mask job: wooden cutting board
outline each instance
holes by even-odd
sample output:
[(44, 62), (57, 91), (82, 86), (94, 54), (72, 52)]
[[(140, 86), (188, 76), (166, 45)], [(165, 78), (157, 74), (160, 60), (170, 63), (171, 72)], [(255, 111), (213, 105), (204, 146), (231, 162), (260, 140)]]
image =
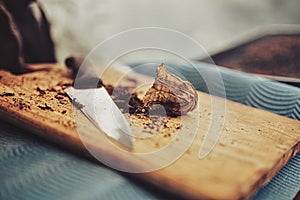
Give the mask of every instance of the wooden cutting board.
[[(221, 117), (224, 121), (218, 142), (210, 153), (202, 159), (199, 158), (199, 151), (203, 144), (212, 121), (212, 101), (219, 102), (224, 100), (199, 92), (199, 104), (197, 110), (180, 118), (168, 118), (158, 117), (154, 119), (156, 126), (152, 126), (153, 120), (126, 115), (134, 133), (141, 134), (143, 138), (135, 138), (133, 152), (146, 153), (158, 151), (175, 141), (175, 145), (171, 147), (176, 149), (176, 142), (180, 143), (177, 136), (180, 131), (188, 135), (196, 132), (195, 140), (180, 158), (161, 169), (147, 173), (134, 174), (134, 175), (163, 189), (187, 198), (222, 199), (238, 199), (249, 198), (260, 187), (268, 182), (300, 149), (300, 122), (260, 110), (225, 100), (226, 111)], [(142, 171), (148, 167), (148, 162), (137, 162), (128, 154), (119, 154), (117, 148), (77, 110), (73, 110), (71, 102), (63, 90), (73, 82), (67, 77), (68, 73), (64, 67), (57, 65), (49, 65), (52, 69), (48, 71), (43, 71), (17, 76), (4, 71), (0, 71), (0, 115), (3, 120), (7, 120), (31, 131), (38, 135), (74, 151), (87, 155), (85, 145), (96, 152), (100, 152), (103, 157), (112, 160), (116, 160), (121, 166), (125, 166)], [(105, 72), (103, 79), (106, 84), (118, 82), (121, 86), (137, 86), (144, 85), (138, 89), (142, 93), (149, 85), (145, 84), (145, 80), (150, 83), (152, 79), (131, 73), (125, 77), (128, 71), (118, 71), (110, 69)], [(155, 154), (151, 159), (158, 160), (165, 158)], [(129, 152), (125, 148), (123, 152)], [(37, 68), (46, 66), (36, 66)], [(171, 151), (170, 156), (174, 156)]]

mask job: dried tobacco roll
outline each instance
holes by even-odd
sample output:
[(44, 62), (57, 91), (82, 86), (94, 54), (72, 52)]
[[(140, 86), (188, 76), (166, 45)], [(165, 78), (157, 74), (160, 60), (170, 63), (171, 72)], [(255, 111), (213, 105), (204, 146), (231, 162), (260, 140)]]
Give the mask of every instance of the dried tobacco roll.
[(187, 81), (184, 81), (180, 78), (169, 72), (166, 68), (164, 64), (161, 64), (158, 68), (156, 72), (156, 77), (153, 85), (147, 92), (143, 98), (143, 107), (141, 111), (148, 114), (150, 110), (153, 112), (160, 113), (164, 112), (170, 116), (179, 116), (184, 115), (190, 111), (194, 110), (197, 106), (198, 98), (197, 92), (191, 83)]

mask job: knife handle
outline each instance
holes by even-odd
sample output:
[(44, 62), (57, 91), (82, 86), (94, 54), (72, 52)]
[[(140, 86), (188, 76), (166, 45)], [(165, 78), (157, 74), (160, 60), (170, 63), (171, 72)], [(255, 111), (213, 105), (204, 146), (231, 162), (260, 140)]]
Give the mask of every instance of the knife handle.
[(103, 83), (101, 79), (94, 77), (78, 77), (80, 78), (76, 78), (73, 83), (73, 87), (76, 89), (84, 89), (101, 88), (103, 85)]
[(72, 74), (71, 75), (73, 79), (75, 79), (79, 69), (84, 60), (84, 57), (80, 55), (74, 55), (67, 57), (65, 60), (65, 64), (67, 67), (68, 68), (72, 71)]
[(72, 77), (74, 81), (73, 83), (73, 87), (77, 89), (82, 89), (101, 88), (103, 85), (103, 83), (101, 79), (97, 77), (95, 72), (91, 69), (93, 68), (84, 68), (89, 70), (83, 71), (81, 70), (79, 74), (79, 69), (84, 60), (84, 57), (82, 56), (71, 56), (66, 59), (65, 58), (65, 63), (68, 68), (72, 70)]

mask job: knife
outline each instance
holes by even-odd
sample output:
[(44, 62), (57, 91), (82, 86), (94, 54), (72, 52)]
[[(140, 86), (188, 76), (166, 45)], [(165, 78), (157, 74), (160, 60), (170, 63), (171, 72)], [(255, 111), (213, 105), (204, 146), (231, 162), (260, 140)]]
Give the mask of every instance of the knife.
[(79, 102), (81, 112), (98, 128), (100, 129), (109, 137), (128, 148), (131, 149), (133, 145), (131, 131), (129, 125), (127, 121), (119, 109), (113, 101), (108, 93), (104, 87), (99, 88), (81, 89), (75, 89), (74, 87), (70, 87), (65, 89), (65, 91), (72, 100), (78, 104)]
[[(66, 88), (65, 91), (72, 100), (74, 105), (80, 110), (97, 128), (101, 130), (109, 137), (116, 141), (120, 144), (130, 149), (134, 148), (133, 147), (133, 139), (130, 127), (127, 121), (120, 110), (114, 102), (108, 93), (100, 80), (94, 76), (92, 72), (87, 70), (87, 72), (83, 72), (80, 76), (79, 80), (73, 83), (73, 87)], [(98, 85), (94, 86), (96, 82)]]

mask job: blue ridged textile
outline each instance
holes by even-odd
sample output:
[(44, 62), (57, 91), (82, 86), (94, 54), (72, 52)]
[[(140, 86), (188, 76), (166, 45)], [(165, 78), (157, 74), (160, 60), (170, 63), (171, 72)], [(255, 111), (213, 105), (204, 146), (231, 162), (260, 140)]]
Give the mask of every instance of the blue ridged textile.
[[(28, 199), (32, 200), (51, 199), (109, 199), (113, 200), (150, 199), (175, 199), (176, 197), (145, 184), (132, 179), (127, 175), (122, 174), (105, 167), (100, 164), (77, 156), (33, 136), (27, 132), (4, 122), (0, 122), (0, 199)], [(227, 98), (234, 101), (275, 113), (298, 120), (300, 120), (300, 89), (286, 85), (223, 68), (218, 68), (224, 84)], [(271, 181), (269, 184), (262, 188), (254, 195), (253, 199), (292, 199), (296, 195), (300, 188), (300, 154), (298, 153)], [(177, 64), (175, 69), (186, 77), (185, 78), (191, 81), (197, 89), (208, 92), (208, 89), (202, 76), (214, 77), (216, 72), (213, 68), (207, 64), (201, 63), (195, 63), (197, 70), (191, 67)], [(218, 95), (218, 89), (222, 90), (217, 83), (213, 86), (216, 95)], [(146, 68), (140, 69), (139, 67), (139, 72), (151, 75)], [(169, 66), (175, 66), (171, 62)]]

